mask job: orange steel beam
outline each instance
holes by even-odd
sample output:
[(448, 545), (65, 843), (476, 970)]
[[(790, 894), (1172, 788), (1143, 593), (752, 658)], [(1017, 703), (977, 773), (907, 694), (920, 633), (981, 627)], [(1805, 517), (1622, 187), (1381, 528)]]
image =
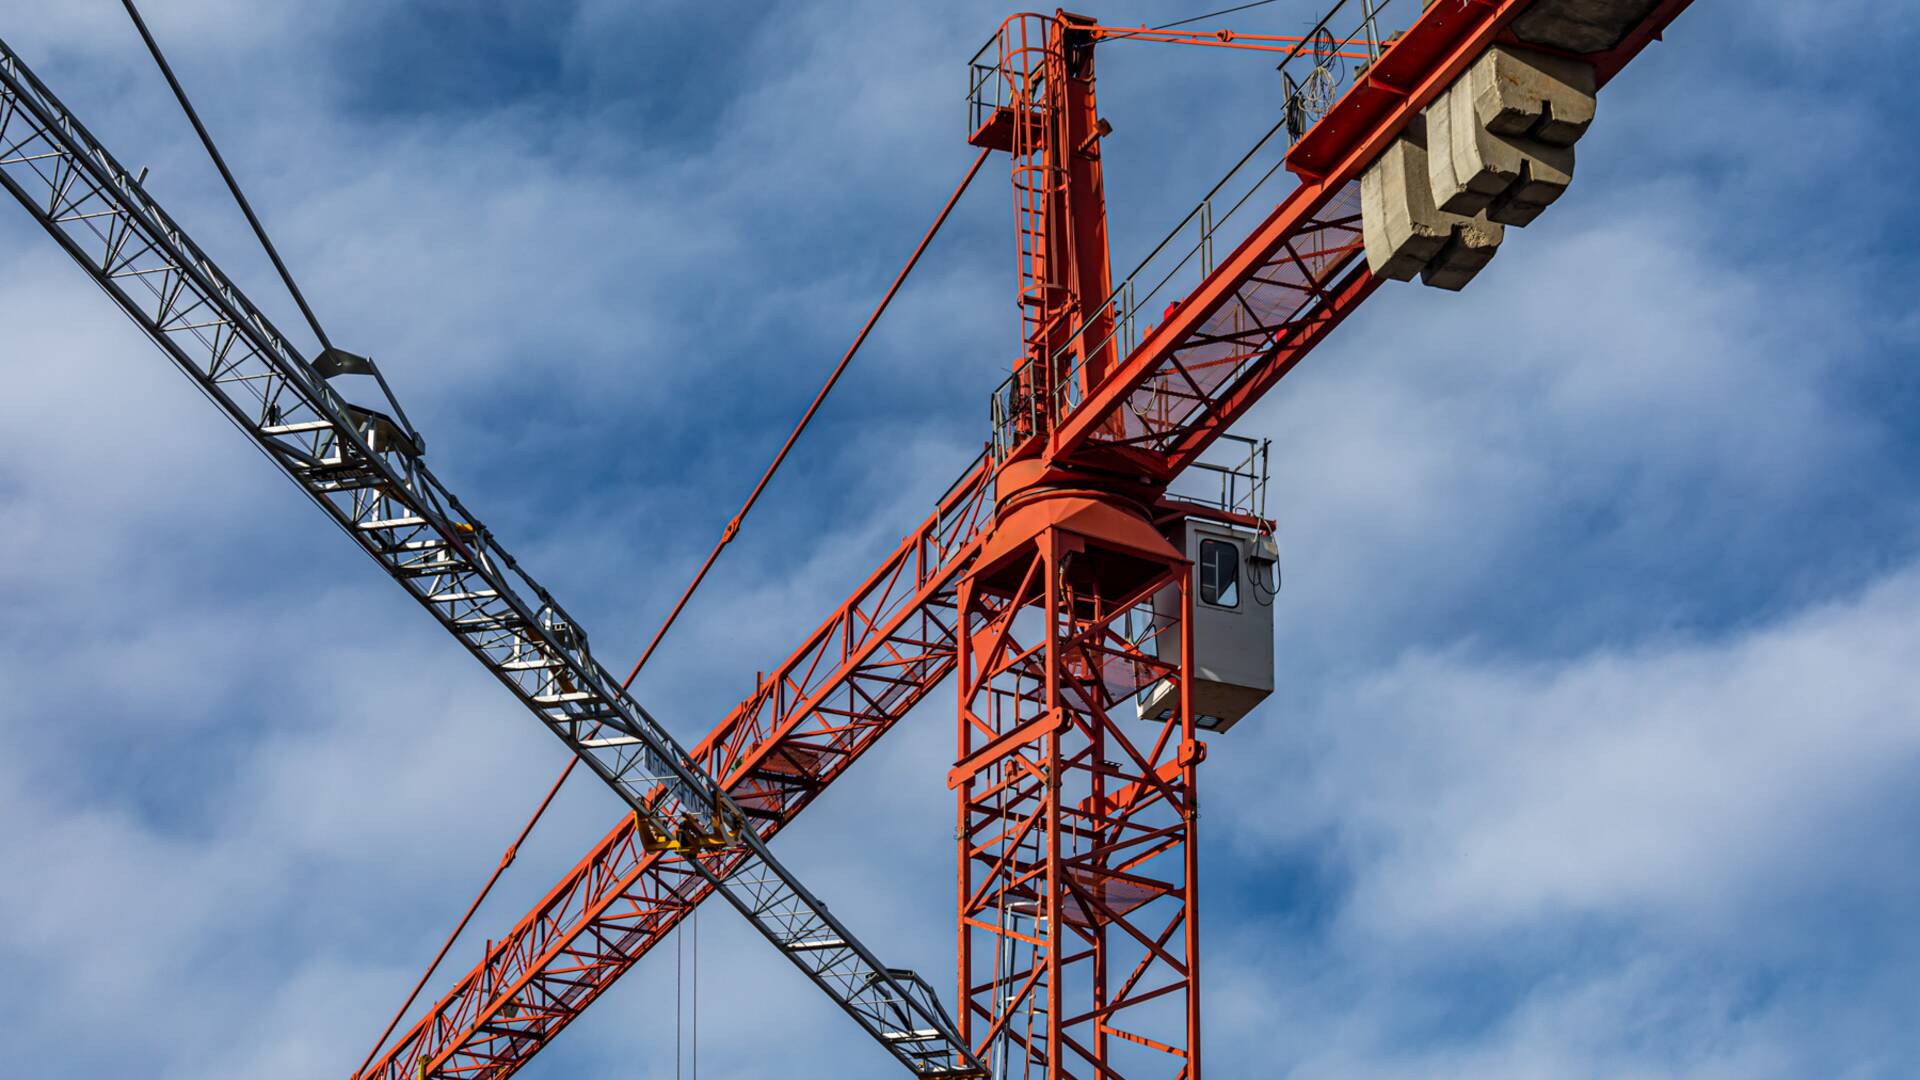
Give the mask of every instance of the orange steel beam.
[[(976, 1058), (1006, 1077), (1200, 1077), (1196, 766), (1202, 758), (1191, 707), (1190, 565), (1175, 547), (1135, 552), (1129, 538), (1048, 525), (1014, 549), (989, 548), (959, 588), (963, 620), (980, 628), (962, 640), (958, 667), (957, 758), (948, 786), (956, 788), (958, 1024)], [(1134, 696), (1165, 678), (1179, 685), (1180, 705), (1158, 720), (1138, 716)], [(1174, 589), (1181, 614), (1169, 622), (1155, 616), (1143, 641), (1131, 613)], [(1025, 650), (1008, 644), (1016, 622), (1043, 636)], [(1166, 633), (1180, 634), (1176, 659), (1162, 655)], [(1017, 511), (1000, 528), (1022, 529)]]
[[(792, 775), (786, 768), (815, 762), (821, 732), (846, 728), (853, 735), (839, 753), (826, 756), (791, 793), (778, 820), (766, 819), (762, 836), (772, 836), (951, 673), (956, 661), (955, 613), (959, 575), (971, 563), (988, 516), (985, 464), (970, 470), (934, 515), (902, 543), (754, 695), (735, 709), (694, 752), (709, 767), (732, 761), (724, 775), (736, 800), (752, 794), (755, 770)], [(624, 816), (471, 970), (360, 1077), (416, 1080), (425, 1057), (432, 1075), (506, 1077), (523, 1065), (677, 925), (692, 905), (684, 902), (686, 873), (677, 860), (640, 851), (631, 816)], [(1220, 510), (1170, 498), (1160, 501), (1157, 517), (1202, 513), (1221, 518)]]
[[(1361, 262), (1356, 182), (1360, 172), (1531, 0), (1458, 0), (1429, 9), (1289, 152), (1287, 164), (1302, 182), (1052, 434), (1013, 447), (1009, 459), (1047, 452), (1122, 461), (1162, 480), (1176, 476), (1378, 287)], [(956, 578), (978, 547), (992, 468), (980, 464), (941, 502), (941, 507), (763, 687), (716, 728), (694, 753), (737, 795), (775, 791), (779, 808), (760, 822), (766, 836), (775, 833), (953, 669)], [(641, 853), (624, 819), (367, 1074), (388, 1080), (414, 1080), (422, 1056), (435, 1075), (508, 1077), (676, 925), (689, 905), (672, 897), (682, 875), (671, 860)], [(1691, 0), (1665, 0), (1617, 49), (1593, 57), (1602, 85), (1654, 40)], [(1249, 299), (1248, 285), (1304, 298), (1250, 332), (1221, 315), (1228, 305)], [(902, 632), (908, 625), (935, 627), (916, 636)]]
[[(1171, 478), (1187, 466), (1373, 290), (1360, 256), (1358, 178), (1368, 164), (1531, 4), (1531, 0), (1462, 0), (1434, 5), (1357, 79), (1340, 101), (1290, 149), (1286, 163), (1301, 182), (1132, 353), (1115, 374), (1046, 434), (1011, 450), (1009, 459), (1045, 453), (1059, 461), (1085, 456)], [(1691, 0), (1665, 0), (1616, 50), (1594, 57), (1602, 85), (1657, 36)]]
[[(732, 711), (691, 753), (728, 788), (763, 837), (772, 837), (946, 677), (954, 662), (956, 577), (971, 559), (991, 512), (990, 470), (984, 459), (971, 468), (923, 522), (753, 695)], [(359, 1077), (416, 1080), (420, 1076), (505, 1077), (517, 1070), (672, 929), (710, 890), (677, 856), (641, 851), (630, 814), (622, 819), (486, 956)]]

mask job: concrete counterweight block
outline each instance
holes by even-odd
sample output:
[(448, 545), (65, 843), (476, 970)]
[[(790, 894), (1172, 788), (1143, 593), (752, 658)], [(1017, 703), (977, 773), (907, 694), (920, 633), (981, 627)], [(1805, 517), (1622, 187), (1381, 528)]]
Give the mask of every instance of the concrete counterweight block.
[(1584, 61), (1499, 45), (1490, 48), (1466, 73), (1476, 120), (1490, 134), (1530, 139), (1550, 146), (1570, 147), (1586, 132), (1594, 117), (1597, 97), (1595, 67)]
[(1559, 196), (1571, 182), (1575, 155), (1572, 146), (1553, 146), (1535, 139), (1495, 133), (1482, 126), (1476, 113), (1471, 70), (1426, 110), (1429, 145), (1429, 177), (1436, 206), (1446, 212), (1467, 215), (1485, 214), (1494, 222), (1524, 227)]
[(1371, 273), (1403, 281), (1412, 280), (1440, 251), (1450, 237), (1455, 216), (1440, 214), (1434, 205), (1428, 183), (1425, 147), (1410, 133), (1399, 137), (1363, 175), (1361, 183), (1363, 237)]
[(1464, 286), (1492, 257), (1504, 234), (1501, 226), (1485, 219), (1445, 213), (1436, 208), (1429, 185), (1425, 125), (1417, 117), (1406, 133), (1399, 137), (1361, 177), (1362, 227), (1370, 271), (1376, 275), (1405, 281), (1420, 275), (1428, 284), (1455, 291)]
[(1453, 228), (1452, 235), (1441, 251), (1422, 271), (1422, 281), (1425, 285), (1450, 291), (1459, 291), (1494, 257), (1504, 237), (1504, 226), (1483, 214), (1465, 219)]

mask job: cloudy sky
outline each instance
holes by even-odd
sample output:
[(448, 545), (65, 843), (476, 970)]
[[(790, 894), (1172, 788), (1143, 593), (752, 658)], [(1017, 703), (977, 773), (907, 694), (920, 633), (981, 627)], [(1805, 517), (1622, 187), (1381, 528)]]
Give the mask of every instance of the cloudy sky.
[[(1206, 773), (1206, 1055), (1217, 1076), (1904, 1077), (1920, 1073), (1920, 722), (1920, 333), (1908, 61), (1920, 44), (1920, 10), (1883, 0), (1700, 4), (1605, 93), (1572, 190), (1461, 295), (1389, 286), (1241, 427), (1271, 439), (1286, 582), (1279, 606), (1281, 691), (1214, 747)], [(617, 655), (639, 648), (964, 167), (963, 64), (1005, 11), (987, 4), (172, 0), (148, 15), (339, 344), (377, 356), (432, 444), (435, 467)], [(562, 761), (564, 751), (227, 427), (21, 212), (0, 216), (0, 996), (9, 1076), (343, 1077), (355, 1066)], [(683, 738), (695, 739), (910, 527), (976, 448), (1017, 336), (1005, 176), (987, 171), (638, 692)], [(949, 696), (940, 693), (784, 837), (780, 850), (880, 952), (950, 981)], [(295, 321), (113, 0), (20, 0), (0, 32), (276, 318)], [(1274, 117), (1271, 65), (1237, 54), (1113, 45), (1101, 67), (1116, 264), (1130, 266)], [(700, 1064), (709, 1077), (892, 1077), (892, 1065), (726, 910), (702, 927)], [(646, 961), (523, 1076), (673, 1076), (674, 964), (665, 952)], [(613, 796), (582, 781), (566, 793), (454, 957), (465, 968), (618, 814)], [(1246, 32), (1299, 30), (1321, 5), (1284, 0), (1231, 23)], [(1162, 0), (1090, 8), (1108, 21), (1167, 21), (1205, 8)]]

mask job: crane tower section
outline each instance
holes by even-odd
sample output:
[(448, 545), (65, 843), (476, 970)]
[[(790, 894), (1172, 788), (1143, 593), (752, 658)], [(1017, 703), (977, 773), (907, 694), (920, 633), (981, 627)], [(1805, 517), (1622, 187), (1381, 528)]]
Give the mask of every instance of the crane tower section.
[[(1201, 756), (1190, 705), (1191, 635), (1182, 633), (1191, 601), (1187, 560), (1152, 519), (1159, 488), (1091, 461), (1045, 454), (996, 462), (996, 509), (982, 551), (959, 585), (957, 764), (948, 776), (956, 798), (959, 1029), (976, 1057), (1003, 1076), (1197, 1075), (1199, 1013), (1195, 769)], [(1009, 17), (981, 55), (998, 54), (997, 70), (975, 60), (973, 143), (1010, 153), (1024, 349), (995, 417), (1011, 442), (1046, 439), (1057, 421), (1111, 377), (1117, 357), (1099, 142), (1112, 129), (1098, 114), (1094, 80), (1096, 28), (1089, 18), (1061, 13)], [(1154, 686), (1172, 702), (1143, 725), (1133, 699)]]
[[(1112, 128), (1097, 112), (1095, 44), (1157, 31), (1109, 28), (1068, 12), (1009, 17), (972, 64), (970, 142), (1010, 153), (1023, 353), (993, 400), (994, 516), (959, 589), (956, 791), (959, 1029), (971, 1052), (998, 1076), (1200, 1077), (1201, 1069), (1197, 839), (1200, 730), (1225, 731), (1272, 690), (1272, 666), (1238, 663), (1247, 636), (1270, 662), (1272, 607), (1227, 614), (1263, 580), (1241, 568), (1273, 560), (1270, 524), (1229, 510), (1161, 513), (1168, 484), (1385, 279), (1415, 277), (1457, 290), (1491, 259), (1508, 226), (1526, 226), (1564, 191), (1600, 85), (1685, 5), (1679, 0), (1442, 0), (1424, 5), (1406, 34), (1382, 37), (1379, 18), (1391, 0), (1343, 0), (1286, 54), (1316, 60), (1304, 81), (1287, 76), (1279, 160), (1225, 211), (1231, 217), (1284, 163), (1301, 181), (1243, 241), (1215, 262), (1214, 190), (1195, 212), (1193, 243), (1173, 245), (1174, 267), (1111, 284), (1099, 145)], [(1187, 34), (1162, 38), (1235, 46), (1224, 31), (1212, 43)], [(1196, 622), (1196, 593), (1205, 593), (1206, 619)]]

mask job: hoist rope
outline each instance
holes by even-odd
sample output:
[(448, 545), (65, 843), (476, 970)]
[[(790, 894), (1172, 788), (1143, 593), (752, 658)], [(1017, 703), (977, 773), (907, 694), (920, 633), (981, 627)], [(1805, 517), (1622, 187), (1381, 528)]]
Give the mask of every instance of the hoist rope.
[[(990, 151), (981, 150), (923, 237), (754, 488), (738, 513), (731, 519), (718, 542), (620, 686), (628, 689), (737, 530), (872, 330), (985, 161)], [(361, 1071), (371, 1063), (485, 899), (513, 858), (518, 846), (524, 842), (580, 759), (570, 757), (560, 774), (454, 930), (362, 1064)], [(697, 988), (697, 938), (695, 983)], [(697, 1063), (697, 1043), (693, 1052)]]
[(685, 943), (682, 928), (676, 926), (674, 933), (676, 946), (676, 1017), (675, 1040), (675, 1080), (682, 1080), (682, 1063), (684, 1059), (682, 1040), (684, 1029), (684, 963)]
[(689, 1080), (698, 1080), (699, 1014), (699, 909), (695, 906), (690, 915), (692, 927), (691, 951), (692, 961), (691, 965), (690, 1026), (689, 1036), (691, 1064)]
[[(676, 926), (674, 933), (676, 951), (675, 1078), (679, 1080), (683, 1077), (682, 1065), (689, 1060), (683, 1049), (683, 1040), (691, 1051), (690, 1069), (687, 1074), (688, 1080), (698, 1080), (698, 1046), (699, 912), (696, 906), (689, 914), (691, 950), (688, 946), (689, 929), (687, 925)], [(691, 951), (691, 994), (688, 985), (688, 955)], [(691, 1025), (684, 1022), (690, 1001)]]

